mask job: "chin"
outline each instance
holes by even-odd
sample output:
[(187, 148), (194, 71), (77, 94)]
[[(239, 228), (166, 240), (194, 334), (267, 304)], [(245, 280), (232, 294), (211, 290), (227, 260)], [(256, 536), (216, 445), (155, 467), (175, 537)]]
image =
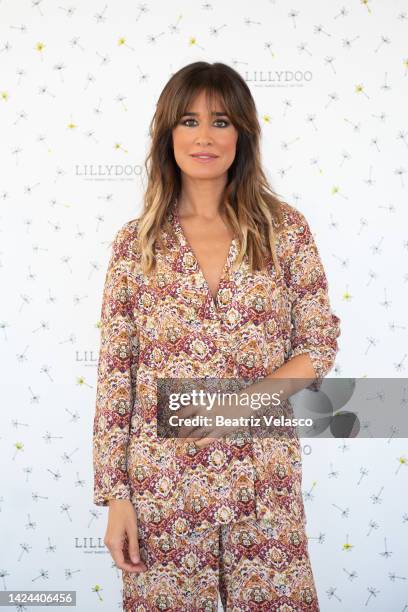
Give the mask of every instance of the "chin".
[(212, 178), (216, 179), (224, 174), (224, 172), (219, 172), (221, 171), (216, 172), (212, 170), (205, 168), (201, 168), (197, 170), (195, 167), (193, 170), (189, 169), (190, 170), (184, 170), (183, 172), (188, 176), (192, 178)]

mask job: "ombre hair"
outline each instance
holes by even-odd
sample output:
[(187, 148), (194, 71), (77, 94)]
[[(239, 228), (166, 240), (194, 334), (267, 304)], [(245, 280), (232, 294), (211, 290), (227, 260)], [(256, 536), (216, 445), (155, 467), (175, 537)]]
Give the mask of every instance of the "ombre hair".
[(141, 253), (141, 267), (146, 274), (154, 271), (156, 263), (154, 253), (156, 244), (161, 243), (161, 228), (171, 231), (166, 225), (166, 217), (169, 209), (180, 197), (182, 185), (180, 169), (176, 162), (173, 151), (172, 132), (197, 95), (204, 90), (209, 111), (214, 110), (213, 102), (218, 100), (223, 104), (223, 109), (238, 132), (235, 158), (228, 170), (228, 178), (223, 197), (223, 209), (227, 223), (239, 240), (239, 248), (234, 267), (238, 267), (246, 253), (251, 271), (265, 269), (265, 257), (271, 256), (277, 273), (281, 272), (275, 248), (276, 236), (283, 222), (282, 201), (270, 186), (261, 165), (260, 144), (261, 128), (258, 120), (256, 106), (250, 90), (241, 75), (228, 65), (219, 62), (213, 63), (199, 61), (184, 66), (171, 77), (160, 94), (149, 130), (151, 145), (145, 161), (148, 182), (144, 196), (144, 207), (139, 217), (138, 236)]

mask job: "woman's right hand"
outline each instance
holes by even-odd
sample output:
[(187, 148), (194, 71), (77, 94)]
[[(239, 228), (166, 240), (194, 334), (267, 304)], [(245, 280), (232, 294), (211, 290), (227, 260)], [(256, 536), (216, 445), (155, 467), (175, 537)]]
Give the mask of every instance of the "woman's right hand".
[(147, 569), (140, 557), (138, 538), (137, 518), (134, 507), (130, 500), (121, 500), (111, 499), (109, 502), (109, 511), (107, 528), (104, 539), (104, 543), (107, 547), (117, 567), (130, 572), (139, 573)]

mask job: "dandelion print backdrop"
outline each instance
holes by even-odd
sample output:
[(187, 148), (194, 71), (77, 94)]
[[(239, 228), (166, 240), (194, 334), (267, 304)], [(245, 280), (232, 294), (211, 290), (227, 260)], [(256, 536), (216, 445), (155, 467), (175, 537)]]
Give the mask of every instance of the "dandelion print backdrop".
[[(2, 406), (1, 444), (3, 475), (1, 502), (2, 552), (0, 566), (3, 589), (76, 589), (78, 610), (112, 609), (121, 605), (121, 576), (103, 543), (108, 510), (92, 505), (91, 437), (99, 340), (98, 317), (110, 245), (117, 228), (140, 212), (145, 181), (143, 165), (148, 139), (148, 127), (158, 95), (168, 78), (182, 66), (196, 60), (224, 61), (243, 74), (256, 100), (262, 127), (263, 163), (275, 189), (306, 215), (315, 236), (329, 280), (331, 302), (343, 325), (333, 377), (406, 377), (407, 220), (406, 216), (408, 132), (404, 109), (408, 94), (407, 1), (289, 2), (285, 1), (143, 2), (52, 2), (48, 0), (4, 0), (0, 3), (1, 239)], [(408, 552), (407, 451), (405, 439), (303, 441), (303, 486), (310, 551), (322, 610), (408, 610)]]

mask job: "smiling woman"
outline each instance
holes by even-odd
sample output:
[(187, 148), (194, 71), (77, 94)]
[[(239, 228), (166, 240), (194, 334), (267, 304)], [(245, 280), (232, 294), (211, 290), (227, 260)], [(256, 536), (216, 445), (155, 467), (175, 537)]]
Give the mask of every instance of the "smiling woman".
[[(218, 152), (208, 148), (193, 152), (189, 154), (194, 160), (206, 163), (220, 159), (222, 152), (225, 160), (225, 153), (232, 150), (235, 157), (235, 148), (237, 137), (237, 132), (230, 122), (225, 118), (227, 115), (225, 111), (215, 111), (209, 112), (202, 114), (198, 112), (184, 112), (180, 125), (188, 127), (196, 127), (197, 123), (201, 121), (204, 123), (208, 121), (219, 124), (222, 123), (221, 130), (229, 127), (233, 129), (227, 131), (227, 137), (219, 143), (221, 150)], [(175, 148), (175, 157), (177, 162), (177, 156), (176, 149), (180, 151), (183, 141), (183, 131), (176, 128), (173, 132), (173, 144)], [(205, 109), (205, 93), (201, 93), (195, 100), (195, 106)], [(197, 117), (197, 120), (193, 119), (183, 119), (185, 117)], [(222, 119), (212, 119), (215, 117), (225, 117)], [(192, 126), (191, 123), (195, 121), (196, 125)], [(230, 160), (229, 168), (233, 160)], [(218, 125), (218, 129), (221, 127)]]
[[(189, 379), (203, 381), (209, 392), (220, 378), (233, 388), (241, 378), (260, 384), (267, 379), (295, 378), (314, 389), (334, 364), (340, 320), (331, 310), (326, 276), (308, 222), (300, 211), (279, 199), (268, 184), (260, 160), (260, 126), (252, 94), (241, 75), (223, 63), (196, 62), (181, 69), (167, 82), (159, 98), (150, 128), (151, 148), (146, 160), (148, 182), (141, 216), (127, 222), (115, 235), (103, 293), (97, 396), (94, 424), (95, 504), (109, 506), (109, 518), (105, 541), (117, 566), (123, 570), (123, 610), (217, 610), (218, 593), (226, 610), (319, 611), (319, 606), (308, 550), (301, 486), (302, 464), (298, 437), (252, 437), (249, 423), (242, 435), (195, 441), (159, 437), (157, 428), (162, 399), (158, 390), (160, 379), (175, 382), (174, 392), (184, 392)], [(211, 426), (203, 422), (203, 432)]]
[[(217, 202), (223, 195), (225, 175), (235, 159), (238, 131), (228, 117), (219, 98), (214, 98), (216, 110), (212, 110), (212, 102), (207, 93), (202, 90), (186, 109), (193, 108), (195, 110), (186, 110), (177, 125), (172, 131), (173, 150), (175, 159), (185, 178), (183, 192), (178, 202), (177, 221), (186, 239), (186, 243), (198, 264), (214, 301), (235, 239), (223, 217), (223, 212), (218, 210)], [(200, 192), (207, 202), (198, 214), (188, 214), (189, 205), (185, 206), (183, 200), (194, 202), (193, 192)], [(182, 228), (180, 216), (186, 208), (187, 212)], [(207, 166), (199, 170), (195, 168), (196, 164)], [(211, 180), (209, 184), (203, 182), (206, 176)]]

